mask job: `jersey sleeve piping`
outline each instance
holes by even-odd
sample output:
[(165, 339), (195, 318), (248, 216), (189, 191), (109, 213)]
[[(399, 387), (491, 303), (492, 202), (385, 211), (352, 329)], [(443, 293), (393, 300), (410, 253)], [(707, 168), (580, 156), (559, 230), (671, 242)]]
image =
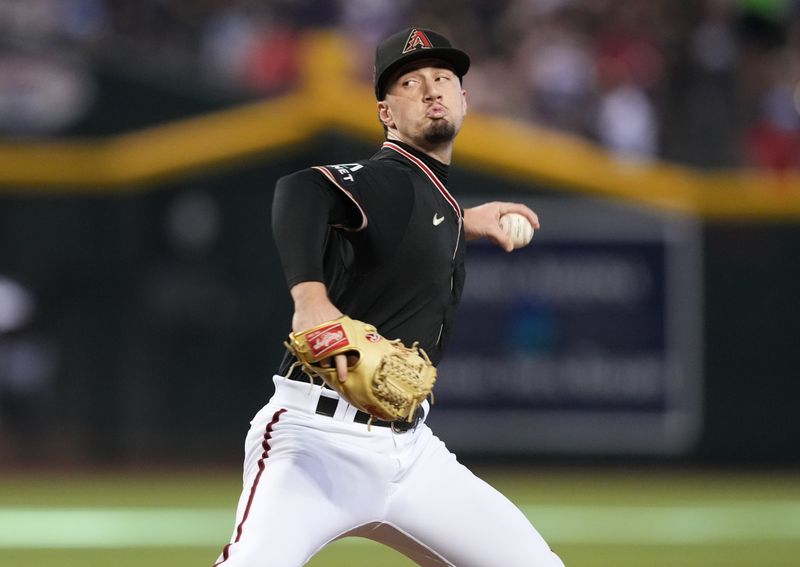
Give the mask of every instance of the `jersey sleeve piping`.
[(311, 168), (323, 174), (328, 180), (348, 197), (358, 209), (362, 219), (360, 226), (354, 228), (339, 224), (331, 226), (350, 232), (358, 232), (364, 230), (368, 225), (368, 219), (363, 209), (351, 192), (345, 189), (336, 179), (332, 173), (322, 166), (314, 166)]

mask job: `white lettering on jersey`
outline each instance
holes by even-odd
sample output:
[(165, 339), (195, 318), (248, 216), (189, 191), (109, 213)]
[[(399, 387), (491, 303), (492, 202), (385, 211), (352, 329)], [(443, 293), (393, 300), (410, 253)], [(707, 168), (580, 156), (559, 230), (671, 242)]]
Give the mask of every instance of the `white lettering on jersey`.
[(337, 172), (341, 176), (343, 181), (350, 182), (350, 183), (354, 182), (353, 173), (364, 167), (362, 164), (354, 163), (347, 164), (337, 164), (327, 166), (334, 168)]

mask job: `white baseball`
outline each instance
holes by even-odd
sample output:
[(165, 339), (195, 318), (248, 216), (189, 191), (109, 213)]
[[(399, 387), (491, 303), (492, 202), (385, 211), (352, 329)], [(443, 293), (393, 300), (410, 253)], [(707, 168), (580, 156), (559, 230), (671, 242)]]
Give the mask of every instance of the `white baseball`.
[(510, 236), (515, 249), (523, 247), (529, 244), (532, 239), (534, 233), (534, 229), (530, 223), (523, 215), (516, 213), (508, 213), (500, 216), (500, 226), (503, 231)]

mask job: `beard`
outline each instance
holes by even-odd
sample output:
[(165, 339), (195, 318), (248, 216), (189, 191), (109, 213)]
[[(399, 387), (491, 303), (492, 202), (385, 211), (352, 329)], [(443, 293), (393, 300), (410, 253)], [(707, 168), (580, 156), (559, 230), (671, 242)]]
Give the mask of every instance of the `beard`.
[(426, 141), (427, 142), (432, 145), (438, 145), (444, 143), (453, 141), (456, 135), (456, 129), (454, 125), (448, 121), (443, 119), (435, 120), (424, 130), (423, 134)]

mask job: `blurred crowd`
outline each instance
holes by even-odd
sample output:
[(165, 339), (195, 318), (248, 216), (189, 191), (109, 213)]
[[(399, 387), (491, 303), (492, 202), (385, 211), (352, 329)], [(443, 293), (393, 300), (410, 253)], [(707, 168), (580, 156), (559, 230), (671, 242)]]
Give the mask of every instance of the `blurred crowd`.
[(91, 108), (94, 95), (90, 71), (95, 65), (118, 66), (141, 77), (172, 78), (177, 89), (185, 86), (260, 98), (291, 90), (298, 76), (299, 48), (308, 30), (336, 27), (353, 45), (353, 69), (365, 81), (371, 81), (373, 48), (380, 38), (413, 22), (442, 31), (470, 53), (474, 64), (465, 82), (472, 110), (503, 115), (590, 139), (632, 160), (665, 159), (702, 167), (758, 166), (778, 171), (800, 168), (800, 0), (364, 0), (0, 0), (0, 133), (13, 136), (55, 134)]

